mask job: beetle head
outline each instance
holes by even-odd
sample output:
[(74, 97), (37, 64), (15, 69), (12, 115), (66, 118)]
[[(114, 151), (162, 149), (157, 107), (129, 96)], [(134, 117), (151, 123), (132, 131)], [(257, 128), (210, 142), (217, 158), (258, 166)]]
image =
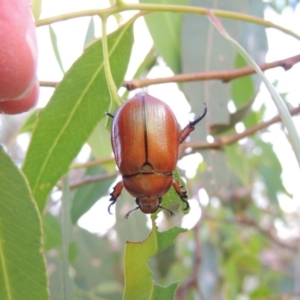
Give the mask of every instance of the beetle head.
[(144, 197), (136, 198), (136, 203), (138, 206), (134, 209), (128, 212), (125, 216), (126, 220), (128, 218), (130, 213), (135, 210), (140, 209), (143, 213), (147, 214), (151, 214), (156, 212), (158, 208), (164, 209), (168, 211), (172, 217), (173, 216), (176, 215), (171, 211), (169, 209), (165, 208), (160, 205), (162, 201), (162, 197), (153, 196), (151, 197)]
[(159, 206), (162, 201), (162, 199), (161, 197), (153, 196), (151, 197), (141, 197), (136, 199), (136, 202), (140, 209), (143, 213), (148, 214), (155, 213), (157, 210)]

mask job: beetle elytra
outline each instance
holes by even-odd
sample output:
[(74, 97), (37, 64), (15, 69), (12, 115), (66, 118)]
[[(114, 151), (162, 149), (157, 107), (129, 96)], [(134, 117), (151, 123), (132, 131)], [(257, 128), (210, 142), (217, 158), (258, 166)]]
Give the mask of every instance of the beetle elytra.
[(183, 142), (191, 132), (195, 129), (195, 125), (203, 119), (207, 111), (206, 106), (202, 114), (184, 128), (180, 130), (175, 116), (169, 106), (160, 100), (145, 93), (139, 93), (124, 103), (117, 111), (115, 116), (110, 115), (113, 119), (111, 134), (111, 141), (116, 163), (122, 176), (122, 180), (116, 184), (111, 195), (110, 201), (112, 201), (108, 209), (116, 202), (124, 186), (130, 194), (136, 198), (137, 207), (125, 214), (126, 219), (132, 211), (139, 209), (146, 214), (154, 213), (159, 208), (168, 210), (171, 215), (175, 215), (171, 211), (161, 206), (162, 198), (172, 186), (181, 199), (186, 205), (185, 210), (189, 208), (187, 197), (187, 193), (177, 180), (173, 179), (173, 172), (177, 164), (179, 144)]

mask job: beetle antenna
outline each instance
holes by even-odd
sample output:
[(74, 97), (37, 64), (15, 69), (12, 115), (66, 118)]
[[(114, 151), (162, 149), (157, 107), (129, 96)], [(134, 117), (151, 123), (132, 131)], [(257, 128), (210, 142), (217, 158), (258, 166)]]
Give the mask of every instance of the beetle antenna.
[(114, 118), (114, 115), (108, 112), (105, 112), (106, 115), (112, 118)]
[(204, 109), (202, 115), (201, 115), (198, 117), (193, 121), (189, 123), (190, 126), (194, 126), (204, 118), (207, 112), (207, 107), (205, 102), (204, 105)]
[(166, 208), (159, 205), (158, 206), (158, 207), (167, 211), (170, 213), (171, 217), (175, 216), (175, 214), (170, 210)]
[(136, 210), (140, 209), (140, 208), (138, 205), (137, 207), (129, 211), (124, 217), (126, 219), (128, 219), (130, 213)]
[(190, 206), (187, 200), (181, 198), (181, 199), (186, 205), (186, 207), (182, 210), (187, 210), (191, 207)]

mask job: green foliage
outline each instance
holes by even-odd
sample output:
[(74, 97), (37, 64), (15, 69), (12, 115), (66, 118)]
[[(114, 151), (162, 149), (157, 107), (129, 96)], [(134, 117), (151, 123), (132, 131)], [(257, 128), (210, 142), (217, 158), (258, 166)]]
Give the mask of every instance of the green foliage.
[[(0, 299), (49, 299), (43, 251), (46, 258), (51, 300), (69, 299), (88, 300), (148, 299), (225, 299), (281, 297), (296, 290), (298, 269), (297, 244), (291, 234), (281, 240), (282, 233), (299, 231), (297, 210), (288, 213), (282, 209), (282, 198), (291, 201), (294, 191), (285, 186), (286, 169), (271, 142), (278, 137), (272, 127), (265, 135), (266, 128), (256, 130), (241, 139), (240, 128), (250, 129), (266, 120), (269, 102), (257, 103), (261, 79), (256, 75), (239, 77), (231, 81), (205, 80), (177, 84), (175, 97), (169, 85), (165, 85), (161, 98), (170, 96), (174, 103), (179, 102), (176, 95), (180, 94), (191, 105), (191, 111), (198, 115), (206, 102), (209, 113), (187, 140), (189, 147), (178, 152), (183, 166), (186, 154), (201, 153), (200, 166), (192, 162), (195, 172), (194, 178), (185, 177), (184, 170), (176, 168), (172, 176), (188, 189), (190, 209), (184, 211), (185, 205), (172, 187), (163, 197), (162, 206), (176, 213), (174, 218), (166, 210), (160, 209), (149, 218), (138, 210), (131, 213), (128, 220), (123, 217), (136, 206), (135, 199), (124, 189), (112, 209), (113, 215), (107, 213), (112, 184), (116, 179), (108, 126), (113, 120), (104, 116), (106, 111), (115, 112), (118, 104), (111, 99), (110, 88), (115, 84), (120, 95), (127, 99), (131, 92), (119, 89), (123, 83), (127, 69), (131, 71), (136, 52), (135, 45), (144, 43), (134, 39), (133, 24), (136, 18), (122, 13), (129, 10), (141, 11), (154, 43), (149, 52), (140, 46), (138, 54), (145, 60), (134, 66), (136, 72), (134, 78), (146, 77), (160, 65), (161, 58), (176, 75), (220, 71), (230, 74), (231, 70), (248, 66), (245, 59), (219, 34), (207, 17), (201, 14), (200, 9), (213, 9), (227, 32), (246, 49), (257, 63), (263, 63), (268, 46), (264, 26), (273, 26), (263, 21), (265, 3), (261, 1), (143, 0), (134, 4), (110, 0), (111, 7), (94, 11), (76, 12), (36, 22), (39, 26), (48, 25), (55, 57), (62, 70), (64, 65), (60, 32), (53, 26), (57, 21), (76, 22), (76, 17), (87, 16), (85, 35), (79, 47), (83, 52), (58, 83), (51, 98), (44, 108), (39, 108), (28, 114), (26, 119), (1, 117), (1, 141), (11, 158), (0, 148)], [(94, 39), (99, 31), (97, 17), (108, 18), (107, 28), (118, 27), (115, 31), (107, 35), (108, 53), (103, 53), (102, 40)], [(82, 228), (85, 215), (89, 210), (97, 212), (95, 222), (101, 225), (101, 233), (94, 234)], [(275, 0), (268, 4), (282, 12), (289, 3)], [(39, 18), (41, 1), (33, 1), (35, 16)], [(109, 68), (104, 68), (105, 61), (109, 63), (114, 83), (110, 79)], [(27, 137), (30, 141), (28, 148), (22, 144)], [(297, 36), (274, 23), (276, 28)], [(234, 112), (229, 111), (228, 103), (236, 108)], [(207, 136), (213, 141), (211, 145), (207, 141)], [(191, 13), (183, 13), (187, 7)], [(95, 225), (91, 216), (90, 225)], [(187, 232), (185, 226), (193, 228)]]
[[(251, 77), (249, 76), (244, 76), (246, 77), (241, 77), (237, 79), (233, 80), (231, 88), (232, 88), (231, 92), (231, 96), (233, 100), (235, 105), (239, 108), (247, 103), (253, 98), (255, 93), (253, 81)], [(236, 57), (235, 68), (239, 68), (246, 67), (247, 63), (243, 57), (238, 53), (237, 53)]]
[(266, 186), (269, 195), (269, 199), (273, 202), (278, 203), (278, 193), (281, 192), (288, 194), (282, 183), (281, 176), (282, 171), (282, 167), (270, 143), (266, 143), (262, 141), (256, 141), (256, 146), (261, 150), (264, 155), (263, 160), (261, 155), (254, 159), (257, 161), (255, 163), (257, 167), (259, 174), (262, 178)]
[[(149, 15), (145, 19), (154, 42), (155, 47), (158, 52), (164, 59), (167, 64), (172, 70), (176, 74), (181, 72), (181, 62), (180, 39), (180, 34), (178, 34), (181, 30), (182, 14), (166, 13), (154, 13)], [(186, 0), (168, 0), (163, 2), (165, 4), (170, 4), (185, 5), (189, 2)], [(141, 0), (140, 3), (146, 3), (157, 4), (162, 3), (162, 0)]]
[(165, 287), (155, 284), (151, 279), (151, 272), (147, 265), (149, 259), (156, 254), (169, 247), (174, 243), (174, 240), (178, 234), (186, 231), (181, 228), (174, 227), (165, 232), (158, 232), (153, 217), (152, 219), (152, 231), (149, 237), (144, 241), (136, 243), (128, 242), (125, 249), (125, 288), (124, 299), (173, 299), (177, 285), (177, 283), (173, 283)]
[[(103, 61), (103, 56), (100, 40), (89, 47), (67, 73), (63, 80), (57, 88), (46, 108), (39, 114), (39, 118), (33, 134), (23, 167), (39, 209), (43, 210), (49, 193), (58, 180), (66, 173), (70, 164), (77, 154), (99, 121), (105, 116), (105, 112), (108, 108), (110, 98), (106, 83)], [(132, 29), (123, 27), (109, 36), (109, 47), (110, 51), (109, 56), (115, 79), (120, 85), (125, 73), (129, 58), (132, 42)]]
[(28, 185), (24, 176), (14, 164), (10, 158), (0, 146), (0, 194), (1, 192), (0, 202), (0, 298), (9, 300), (26, 299), (40, 300), (44, 299), (48, 299), (48, 294), (45, 261), (42, 252), (42, 236), (41, 223), (36, 206), (32, 198)]
[(49, 32), (52, 44), (52, 45), (56, 59), (63, 74), (64, 73), (65, 73), (62, 61), (60, 55), (60, 53), (57, 42), (57, 37), (55, 31), (51, 25), (49, 27)]

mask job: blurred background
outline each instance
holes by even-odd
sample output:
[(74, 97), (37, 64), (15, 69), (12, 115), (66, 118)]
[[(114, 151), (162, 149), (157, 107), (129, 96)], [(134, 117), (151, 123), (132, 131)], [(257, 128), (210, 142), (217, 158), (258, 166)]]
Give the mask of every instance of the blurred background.
[[(140, 89), (168, 103), (182, 127), (203, 111), (203, 103), (207, 103), (209, 111), (207, 118), (199, 124), (187, 142), (194, 144), (180, 152), (179, 171), (187, 186), (191, 210), (185, 217), (179, 210), (172, 219), (162, 211), (158, 218), (159, 231), (175, 225), (189, 228), (188, 232), (179, 236), (175, 245), (153, 258), (150, 263), (155, 281), (163, 285), (180, 280), (177, 299), (300, 299), (300, 262), (299, 258), (300, 222), (300, 174), (299, 167), (280, 121), (221, 149), (203, 148), (203, 143), (212, 143), (221, 137), (232, 136), (278, 115), (278, 111), (265, 87), (255, 74), (225, 83), (215, 80), (179, 84), (171, 83), (151, 86)], [(73, 226), (69, 256), (76, 299), (121, 299), (123, 291), (123, 254), (125, 241), (143, 241), (150, 233), (150, 218), (139, 212), (132, 213), (127, 221), (123, 217), (134, 205), (134, 200), (125, 190), (112, 210), (114, 215), (108, 215), (109, 194), (118, 179), (110, 145), (110, 134), (102, 120), (76, 158), (70, 176), (72, 190), (71, 215)], [(175, 74), (227, 70), (245, 66), (245, 62), (219, 34), (204, 16), (181, 15), (181, 27), (177, 30), (178, 48), (171, 44), (173, 28), (162, 27), (157, 13), (137, 20), (134, 26), (134, 45), (125, 79), (169, 77)], [(18, 165), (22, 164), (31, 136), (30, 130), (26, 130), (36, 113), (45, 107), (53, 94), (55, 84), (60, 82), (68, 70), (94, 38), (101, 37), (101, 23), (98, 17), (81, 17), (37, 28), (39, 55), (38, 77), (42, 82), (39, 103), (35, 111), (16, 116), (0, 116), (1, 144), (4, 144)], [(284, 59), (300, 54), (300, 41), (275, 29), (235, 20), (220, 19), (227, 31), (245, 47), (257, 63), (270, 62)], [(267, 1), (212, 1), (189, 0), (186, 4), (226, 10), (258, 16), (300, 34), (300, 1), (271, 0)], [(61, 299), (61, 242), (60, 215), (62, 182), (50, 194), (43, 217), (51, 299)], [(264, 72), (290, 108), (299, 107), (300, 91), (300, 65), (296, 63), (289, 71), (279, 67)], [(108, 8), (111, 1), (42, 0), (39, 19), (90, 9)], [(109, 18), (108, 28), (111, 33), (132, 17), (135, 12), (127, 11)], [(103, 175), (99, 180), (84, 185), (84, 178)], [(126, 92), (124, 87), (118, 91), (126, 99), (138, 91)], [(101, 162), (91, 167), (82, 164), (96, 159)], [(295, 114), (294, 123), (300, 129), (300, 118)], [(175, 203), (170, 209), (178, 210)]]

